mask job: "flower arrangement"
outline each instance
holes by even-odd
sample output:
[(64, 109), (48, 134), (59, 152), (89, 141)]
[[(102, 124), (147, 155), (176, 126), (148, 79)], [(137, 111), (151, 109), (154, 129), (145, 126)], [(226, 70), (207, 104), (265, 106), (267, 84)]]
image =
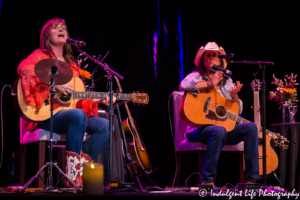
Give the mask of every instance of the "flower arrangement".
[(90, 72), (87, 71), (79, 68), (79, 74), (81, 78), (91, 79), (92, 75), (91, 76)]
[[(298, 102), (297, 97), (297, 91), (295, 87), (295, 85), (299, 85), (300, 84), (296, 83), (296, 79), (297, 75), (294, 76), (293, 73), (290, 75), (285, 75), (286, 78), (284, 78), (285, 84), (284, 84), (282, 80), (276, 78), (274, 74), (273, 73), (273, 77), (274, 81), (270, 84), (273, 84), (277, 86), (277, 91), (273, 92), (272, 90), (270, 93), (269, 99), (272, 100), (276, 101), (280, 105), (279, 110), (284, 103), (286, 101), (290, 103), (294, 102)], [(289, 79), (289, 82), (286, 80)]]

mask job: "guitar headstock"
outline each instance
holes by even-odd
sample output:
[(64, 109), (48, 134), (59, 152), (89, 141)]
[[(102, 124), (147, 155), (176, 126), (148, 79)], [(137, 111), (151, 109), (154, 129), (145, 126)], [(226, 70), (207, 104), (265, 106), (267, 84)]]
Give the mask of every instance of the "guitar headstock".
[(286, 149), (284, 150), (288, 149), (290, 143), (288, 139), (287, 141), (287, 138), (285, 138), (278, 133), (274, 134), (276, 136), (274, 137), (273, 137), (275, 145), (275, 146), (279, 146), (283, 148), (281, 149)]
[(261, 88), (261, 83), (259, 79), (254, 79), (256, 80), (252, 80), (251, 85), (252, 90), (256, 92), (258, 92)]
[(131, 93), (131, 101), (134, 103), (148, 104), (149, 100), (149, 97), (147, 93)]

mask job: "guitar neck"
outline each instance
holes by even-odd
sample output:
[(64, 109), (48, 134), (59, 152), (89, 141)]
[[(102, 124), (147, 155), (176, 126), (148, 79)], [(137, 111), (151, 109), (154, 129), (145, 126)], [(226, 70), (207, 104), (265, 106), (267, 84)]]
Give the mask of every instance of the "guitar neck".
[(259, 128), (261, 125), (261, 121), (260, 108), (259, 93), (258, 91), (254, 91), (254, 109), (253, 107), (254, 111), (254, 122)]
[[(88, 91), (84, 92), (78, 91), (73, 91), (72, 94), (73, 94), (73, 98), (80, 99), (105, 99), (108, 94), (109, 93), (101, 92), (92, 92)], [(116, 97), (117, 100), (131, 100), (131, 94), (121, 93), (113, 93), (113, 96)]]
[(239, 123), (241, 123), (250, 122), (250, 121), (237, 115), (235, 115), (235, 114), (228, 111), (226, 113), (226, 117)]
[[(127, 102), (124, 103), (128, 116), (132, 129), (132, 134), (134, 134), (136, 139), (138, 140), (139, 145), (139, 149), (143, 151), (144, 151), (143, 143), (142, 143), (138, 134), (138, 132), (136, 128), (135, 124), (131, 115), (131, 113), (128, 106)], [(121, 86), (117, 77), (115, 76), (116, 81), (121, 92), (122, 92), (122, 90)]]
[(135, 133), (137, 133), (134, 121), (133, 120), (131, 113), (128, 106), (127, 102), (124, 103), (124, 104), (127, 111), (129, 120), (131, 124), (132, 128), (133, 129)]
[[(248, 120), (232, 113), (228, 111), (226, 113), (226, 117), (239, 123), (252, 122)], [(271, 137), (277, 137), (274, 135), (276, 134), (266, 129), (266, 134), (270, 136)], [(261, 125), (256, 124), (258, 129), (258, 131), (262, 132), (262, 128)]]
[[(128, 116), (132, 129), (134, 133), (132, 134), (136, 134), (136, 138), (138, 139), (141, 146), (143, 149), (142, 145), (142, 141), (141, 143), (139, 136), (138, 138), (138, 133), (136, 128), (135, 125), (135, 124), (131, 115), (131, 113), (128, 106), (127, 102), (124, 103)], [(121, 93), (122, 91), (122, 90), (119, 80), (116, 76), (114, 76), (120, 91)]]

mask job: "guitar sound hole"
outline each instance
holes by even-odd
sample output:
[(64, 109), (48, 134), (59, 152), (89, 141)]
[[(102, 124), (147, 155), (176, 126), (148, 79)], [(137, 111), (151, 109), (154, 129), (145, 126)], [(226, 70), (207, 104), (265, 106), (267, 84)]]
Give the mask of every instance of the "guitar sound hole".
[(222, 106), (218, 106), (216, 109), (216, 114), (221, 117), (224, 117), (226, 114), (226, 109)]
[(61, 92), (60, 91), (57, 95), (61, 102), (63, 102), (67, 103), (71, 100), (72, 96), (72, 94), (65, 95)]

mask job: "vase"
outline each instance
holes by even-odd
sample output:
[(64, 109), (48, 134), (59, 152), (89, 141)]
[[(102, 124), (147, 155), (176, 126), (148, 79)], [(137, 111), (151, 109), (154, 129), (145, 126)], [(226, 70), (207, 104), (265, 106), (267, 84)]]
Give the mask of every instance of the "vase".
[(289, 100), (290, 101), (285, 101), (282, 107), (282, 113), (283, 119), (283, 123), (295, 123), (296, 121), (296, 114), (298, 109), (298, 105), (297, 103), (293, 103)]

